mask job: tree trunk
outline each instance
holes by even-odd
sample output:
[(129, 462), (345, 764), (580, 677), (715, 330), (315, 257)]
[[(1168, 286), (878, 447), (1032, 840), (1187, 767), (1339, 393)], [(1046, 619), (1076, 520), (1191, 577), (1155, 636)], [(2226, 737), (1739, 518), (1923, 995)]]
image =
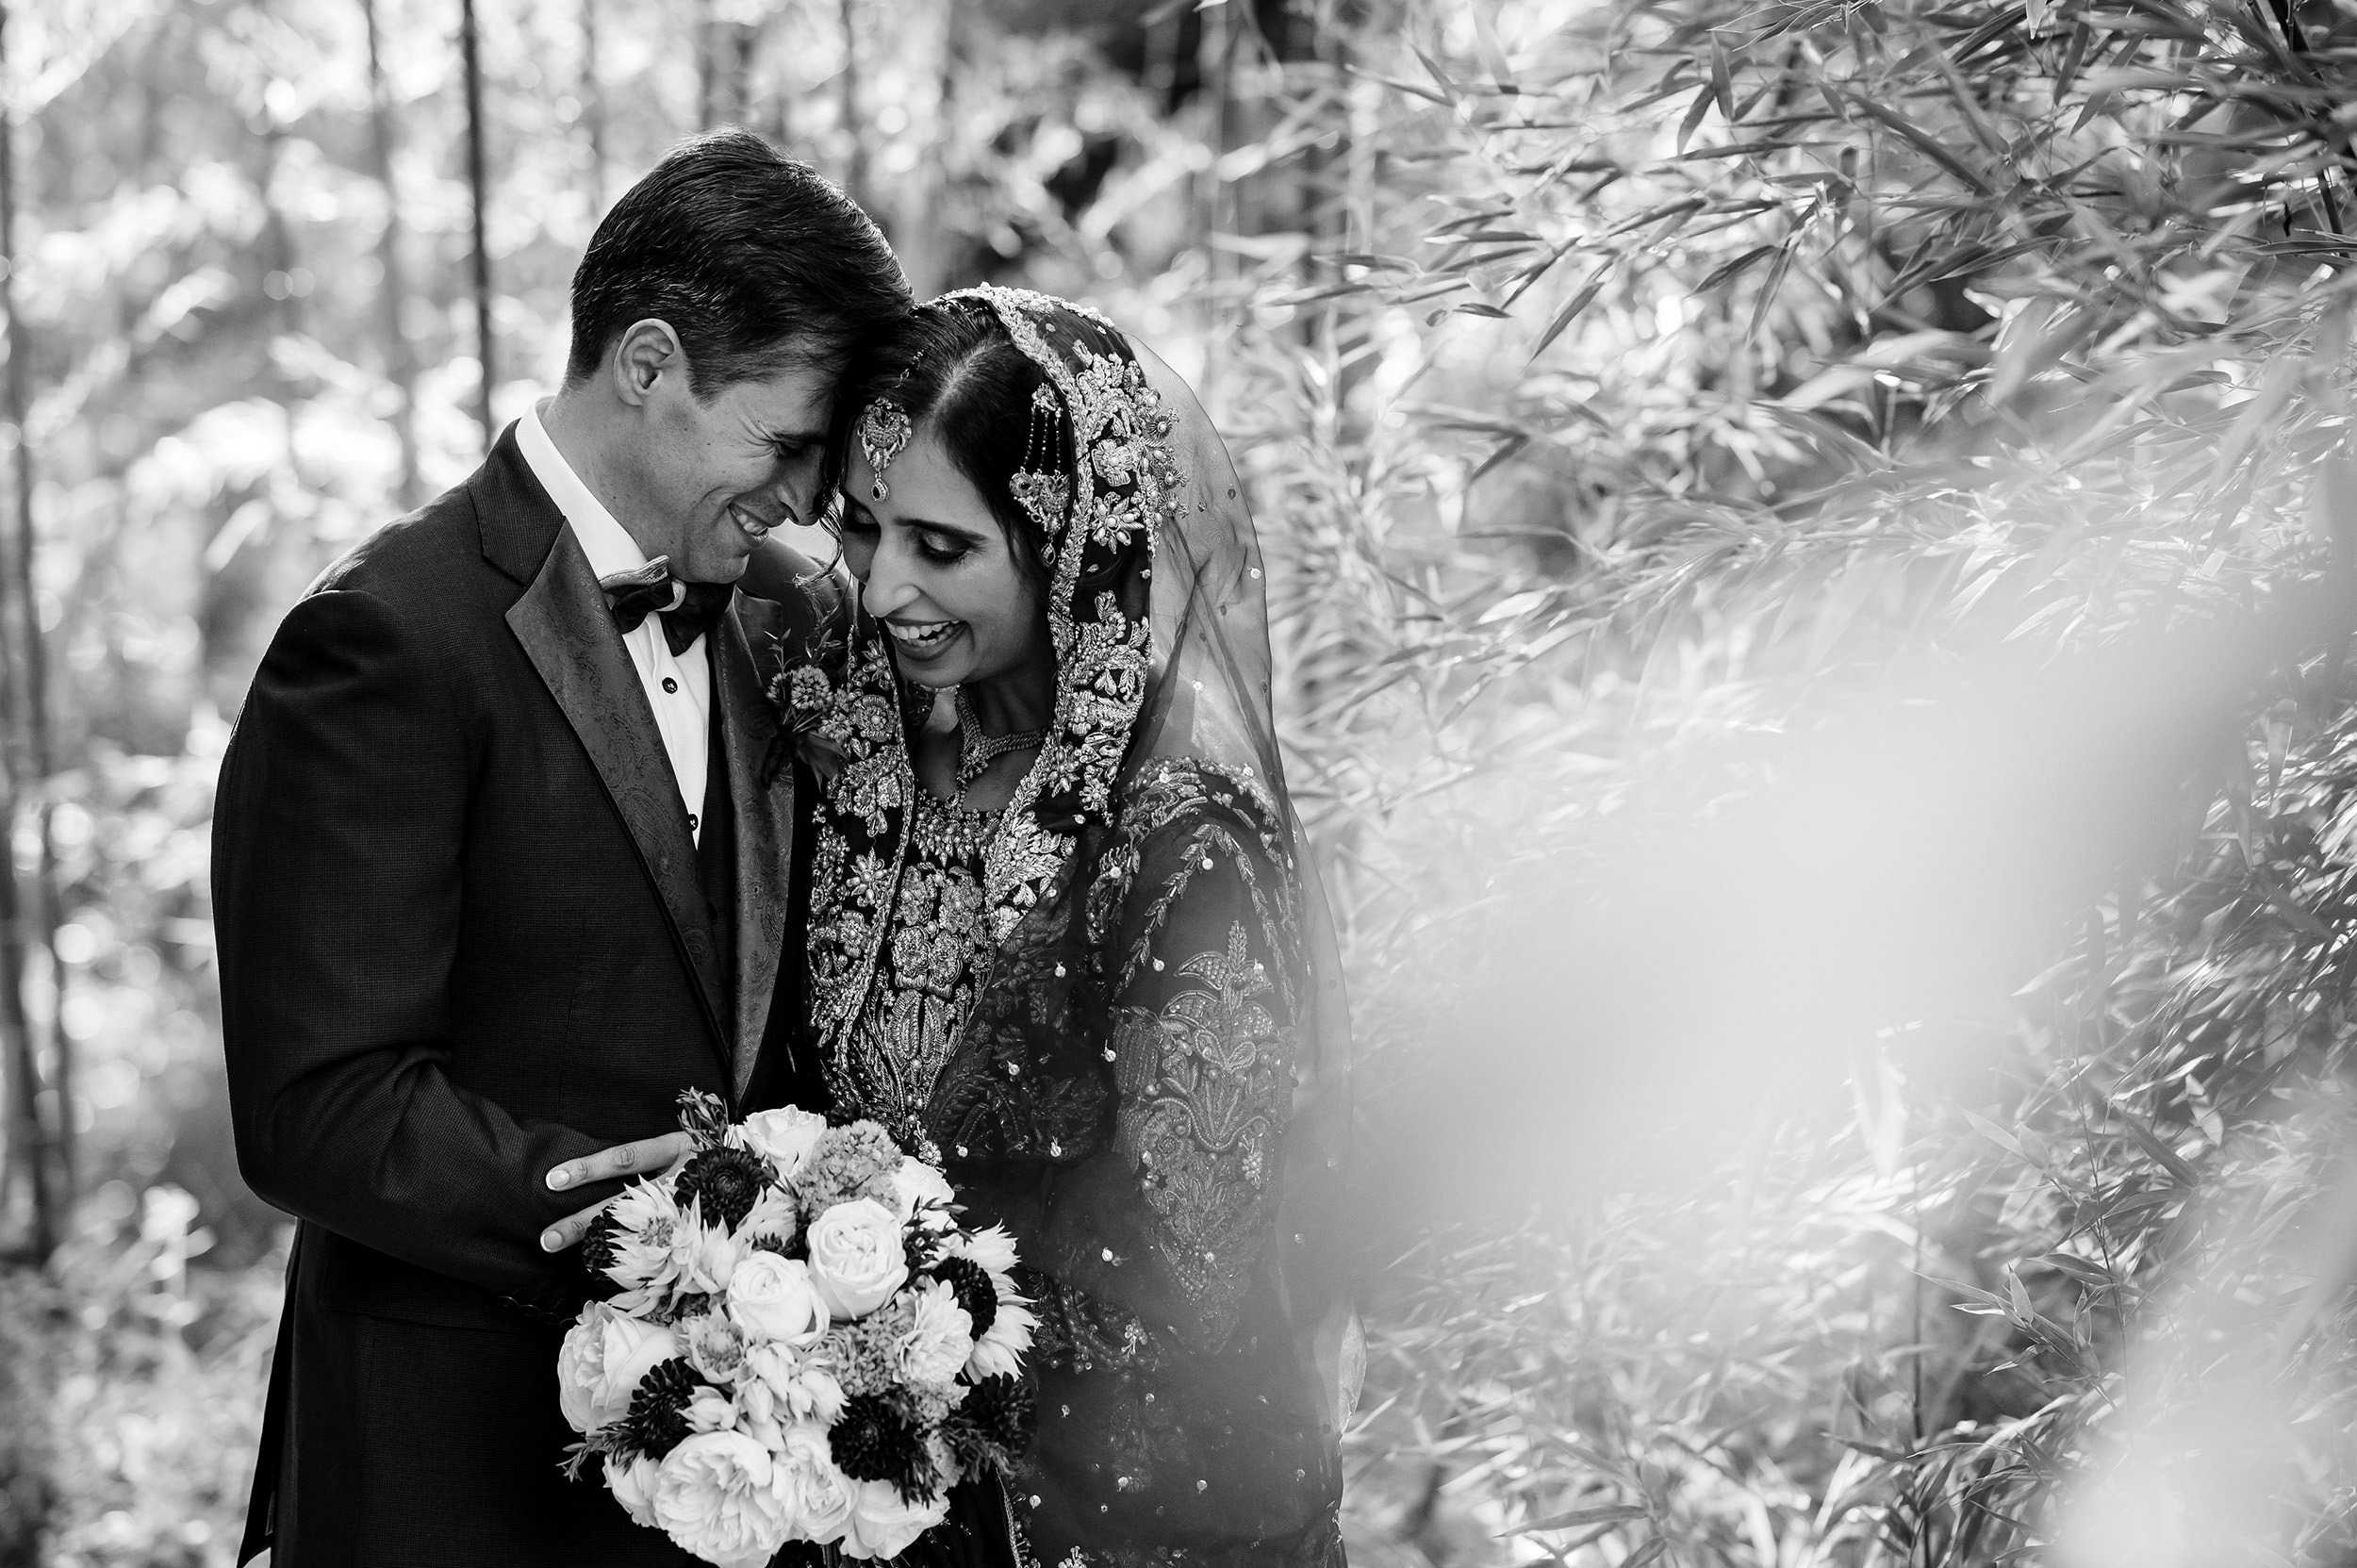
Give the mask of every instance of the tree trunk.
[[(0, 101), (0, 309), (7, 317), (6, 418), (14, 433), (14, 547), (0, 567), (0, 657), (5, 657), (5, 680), (0, 680), (0, 717), (7, 728), (5, 813), (0, 818), (12, 842), (18, 816), (32, 810), (41, 834), (43, 876), (53, 874), (49, 822), (41, 800), (45, 790), (47, 734), (42, 712), (39, 622), (31, 578), (33, 475), (29, 434), (29, 338), (17, 305), (15, 284), (17, 192), (12, 110)], [(24, 993), (27, 955), (46, 900), (36, 896), (28, 912), (18, 882), (12, 851), (0, 864), (0, 1041), (8, 1052), (16, 1137), (31, 1190), (34, 1253), (45, 1261), (58, 1241), (71, 1187), (71, 1047), (61, 1027), (54, 1030), (52, 1070), (46, 1091)], [(6, 71), (7, 6), (0, 0), (0, 74)]]
[(482, 82), (475, 0), (461, 0), (461, 47), (466, 106), (466, 162), (472, 206), (471, 283), (476, 310), (480, 374), (477, 410), (486, 454), (498, 435), (491, 400), (495, 384), (496, 343), (486, 218), (486, 186)]
[(376, 0), (362, 0), (367, 33), (372, 172), (384, 192), (387, 213), (376, 250), (381, 270), (380, 297), (386, 375), (399, 393), (395, 422), (401, 455), (398, 504), (404, 511), (418, 503), (419, 463), (414, 420), (416, 358), (403, 325), (402, 305), (407, 294), (400, 252), (401, 206), (393, 173), (394, 124), (382, 66)]

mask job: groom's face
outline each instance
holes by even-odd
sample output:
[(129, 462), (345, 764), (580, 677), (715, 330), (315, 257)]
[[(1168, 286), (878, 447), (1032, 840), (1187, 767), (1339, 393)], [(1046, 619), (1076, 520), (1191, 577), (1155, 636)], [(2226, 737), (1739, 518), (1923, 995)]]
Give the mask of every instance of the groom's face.
[(640, 455), (642, 516), (624, 520), (648, 555), (668, 554), (674, 575), (694, 582), (733, 582), (743, 573), (753, 549), (768, 529), (783, 521), (815, 519), (835, 378), (833, 369), (796, 363), (768, 377), (737, 382), (701, 400), (688, 388), (684, 375), (665, 376), (648, 388), (646, 441)]

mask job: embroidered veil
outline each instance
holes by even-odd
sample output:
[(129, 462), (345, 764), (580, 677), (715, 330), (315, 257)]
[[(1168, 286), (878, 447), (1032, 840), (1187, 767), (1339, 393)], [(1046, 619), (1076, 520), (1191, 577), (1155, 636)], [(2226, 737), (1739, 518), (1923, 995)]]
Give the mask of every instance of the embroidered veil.
[[(1327, 915), (1289, 798), (1274, 733), (1263, 572), (1249, 513), (1225, 446), (1184, 382), (1098, 316), (1037, 294), (988, 287), (924, 307), (991, 312), (1056, 392), (1067, 442), (1055, 474), (1018, 474), (1048, 498), (1048, 614), (1058, 669), (1053, 717), (1038, 757), (1007, 806), (982, 863), (988, 962), (915, 1126), (978, 1223), (1002, 1222), (1014, 1233), (1042, 1323), (1035, 1347), (1039, 1436), (1008, 1502), (1017, 1543), (1044, 1564), (1340, 1565), (1337, 1348), (1348, 1309), (1330, 1253), (1347, 1120), (1347, 1021)], [(814, 1032), (832, 1075), (839, 1071), (888, 943), (921, 938), (927, 913), (898, 907), (915, 792), (908, 737), (931, 698), (898, 680), (883, 637), (859, 624), (837, 666), (789, 669), (779, 682), (798, 731), (830, 761), (814, 850), (810, 938)]]

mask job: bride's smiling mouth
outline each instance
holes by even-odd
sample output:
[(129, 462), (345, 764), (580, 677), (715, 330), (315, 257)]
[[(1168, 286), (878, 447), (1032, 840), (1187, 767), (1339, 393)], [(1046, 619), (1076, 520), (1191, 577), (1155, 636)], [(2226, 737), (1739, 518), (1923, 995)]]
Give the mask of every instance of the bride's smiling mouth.
[(883, 624), (900, 652), (921, 658), (928, 657), (944, 649), (965, 624), (961, 621), (949, 620), (913, 622), (887, 619)]

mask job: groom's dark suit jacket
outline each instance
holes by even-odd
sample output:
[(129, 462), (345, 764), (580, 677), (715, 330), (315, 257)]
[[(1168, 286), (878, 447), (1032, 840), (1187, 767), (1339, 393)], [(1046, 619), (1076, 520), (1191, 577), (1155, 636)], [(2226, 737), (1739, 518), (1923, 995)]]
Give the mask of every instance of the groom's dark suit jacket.
[(597, 1480), (566, 1483), (555, 1369), (558, 1340), (586, 1284), (576, 1251), (549, 1257), (536, 1240), (545, 1226), (617, 1187), (551, 1194), (541, 1177), (556, 1162), (675, 1128), (675, 1097), (692, 1085), (725, 1097), (736, 1113), (820, 1096), (799, 1035), (801, 970), (792, 774), (760, 782), (774, 730), (754, 660), (797, 629), (783, 605), (740, 594), (713, 635), (713, 762), (700, 853), (647, 700), (581, 547), (519, 453), (512, 428), (468, 482), (372, 536), (330, 569), (285, 619), (261, 665), (223, 767), (213, 871), (226, 1051), (240, 1166), (255, 1192), (300, 1218), (245, 1550), (274, 1543), (273, 1568), (398, 1564), (601, 1565), (687, 1561), (657, 1532), (634, 1526)]

